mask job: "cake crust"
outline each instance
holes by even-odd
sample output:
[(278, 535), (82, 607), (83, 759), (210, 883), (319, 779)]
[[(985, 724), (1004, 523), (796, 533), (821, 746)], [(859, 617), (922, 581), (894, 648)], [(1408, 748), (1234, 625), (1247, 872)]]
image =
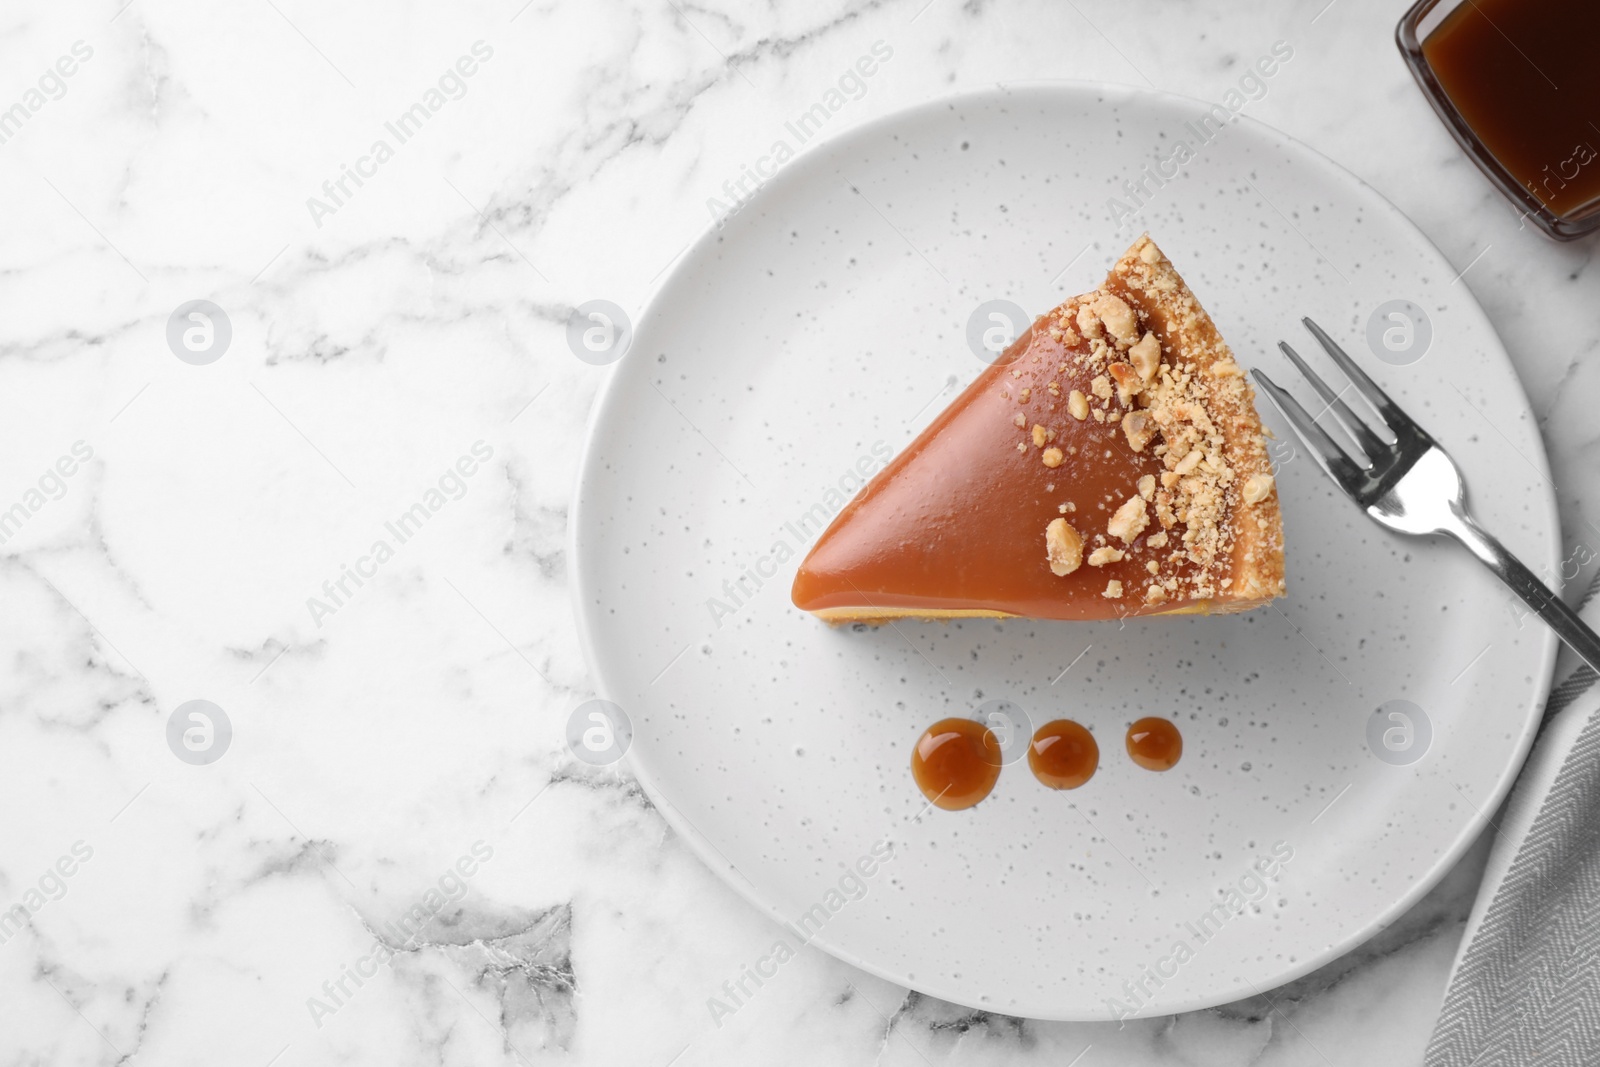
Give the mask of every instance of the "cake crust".
[(1210, 603), (1210, 612), (1245, 611), (1285, 594), (1284, 548), (1280, 507), (1264, 432), (1255, 405), (1254, 391), (1207, 312), (1160, 249), (1146, 233), (1113, 265), (1106, 288), (1124, 295), (1141, 311), (1166, 324), (1166, 349), (1191, 362), (1206, 384), (1204, 404), (1220, 432), (1223, 457), (1233, 474), (1226, 491), (1231, 540), (1226, 571), (1228, 597)]

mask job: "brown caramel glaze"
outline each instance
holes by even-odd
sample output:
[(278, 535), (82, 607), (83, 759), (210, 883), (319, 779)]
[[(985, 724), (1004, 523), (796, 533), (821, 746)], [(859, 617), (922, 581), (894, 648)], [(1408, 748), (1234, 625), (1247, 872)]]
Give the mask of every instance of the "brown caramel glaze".
[(1052, 789), (1075, 789), (1085, 784), (1094, 774), (1098, 766), (1099, 753), (1098, 746), (1091, 732), (1079, 723), (1069, 720), (1055, 720), (1039, 728), (1033, 736), (1028, 752), (1028, 765), (1038, 780)]
[[(1092, 377), (1076, 367), (1060, 372), (1065, 347), (1037, 322), (848, 505), (814, 547), (793, 583), (794, 604), (807, 611), (868, 603), (878, 607), (988, 610), (1046, 619), (1103, 619), (1145, 612), (1136, 595), (1113, 601), (1101, 595), (1113, 578), (1132, 591), (1143, 587), (1149, 553), (1130, 553), (1124, 561), (1103, 567), (1084, 565), (1068, 576), (1054, 576), (1046, 562), (1044, 531), (1053, 519), (1064, 518), (1088, 538), (1104, 530), (1113, 511), (1136, 492), (1141, 475), (1159, 476), (1164, 467), (1151, 450), (1134, 453), (1118, 426), (1070, 416), (1067, 397), (1075, 389), (1090, 394)], [(1055, 469), (1044, 466), (1041, 449), (1028, 442), (1024, 452), (1016, 450), (1036, 422), (1053, 430), (1066, 460)], [(1058, 382), (1059, 398), (1048, 390), (1050, 381)], [(849, 524), (848, 538), (832, 536)], [(1021, 412), (1025, 428), (1013, 423)]]
[[(792, 593), (796, 607), (828, 616), (830, 612), (948, 617), (954, 614), (1017, 615), (1043, 619), (1088, 620), (1188, 610), (1227, 610), (1210, 586), (1192, 584), (1203, 565), (1180, 550), (1187, 527), (1180, 520), (1166, 545), (1148, 545), (1162, 529), (1155, 521), (1129, 546), (1109, 536), (1108, 521), (1117, 508), (1138, 494), (1142, 476), (1159, 481), (1166, 468), (1154, 444), (1136, 452), (1113, 417), (1125, 413), (1125, 404), (1094, 384), (1106, 371), (1087, 355), (1094, 349), (1086, 330), (1074, 327), (1077, 308), (1097, 295), (1072, 298), (1040, 318), (851, 500), (819, 538), (797, 573)], [(1150, 331), (1161, 345), (1163, 362), (1197, 366), (1204, 376), (1214, 361), (1232, 360), (1213, 324), (1153, 243), (1142, 237), (1118, 263), (1100, 290), (1117, 295), (1138, 314), (1138, 333)], [(1213, 578), (1246, 561), (1261, 579), (1222, 587), (1221, 601), (1241, 595), (1246, 608), (1281, 592), (1281, 535), (1274, 496), (1268, 497), (1240, 528), (1226, 515), (1218, 526), (1247, 532)], [(1212, 413), (1232, 438), (1226, 457), (1239, 479), (1269, 470), (1247, 383)], [(1102, 543), (1126, 552), (1124, 559), (1056, 576), (1046, 561), (1044, 530), (1062, 517), (1082, 536), (1086, 554)], [(1080, 421), (1069, 409), (1073, 390), (1085, 394), (1092, 412)], [(1170, 583), (1167, 597), (1146, 598), (1151, 582)], [(1052, 447), (1064, 453), (1059, 467), (1046, 467), (1043, 456)], [(1036, 424), (1053, 435), (1040, 445), (1031, 438)]]
[(1178, 763), (1182, 756), (1183, 744), (1181, 734), (1177, 726), (1167, 719), (1156, 717), (1144, 717), (1135, 722), (1127, 729), (1126, 742), (1128, 754), (1135, 763), (1148, 770), (1157, 771), (1169, 770)]
[(911, 755), (911, 770), (919, 789), (935, 806), (952, 811), (973, 807), (989, 795), (998, 780), (1001, 768), (1002, 751), (997, 736), (983, 723), (966, 719), (950, 718), (934, 723), (918, 740)]

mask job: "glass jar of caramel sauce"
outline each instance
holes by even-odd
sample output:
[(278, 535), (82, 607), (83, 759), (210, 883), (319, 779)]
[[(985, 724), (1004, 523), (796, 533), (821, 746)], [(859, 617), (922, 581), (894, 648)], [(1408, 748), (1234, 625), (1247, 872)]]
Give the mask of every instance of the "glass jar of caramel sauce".
[(1566, 241), (1600, 229), (1600, 24), (1600, 0), (1420, 0), (1406, 15), (1397, 29), (1397, 42), (1422, 90), (1459, 144), (1487, 176), (1543, 233)]

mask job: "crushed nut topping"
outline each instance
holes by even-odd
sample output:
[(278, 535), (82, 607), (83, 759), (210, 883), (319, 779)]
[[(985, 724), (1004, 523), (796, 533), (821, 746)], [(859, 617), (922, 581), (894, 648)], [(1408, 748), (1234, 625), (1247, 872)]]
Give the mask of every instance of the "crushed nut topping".
[[(1130, 446), (1136, 452), (1142, 452), (1158, 432), (1152, 416), (1145, 410), (1137, 410), (1125, 414), (1122, 419), (1122, 428)], [(1146, 476), (1153, 481), (1153, 476)]]
[(1094, 303), (1094, 311), (1117, 341), (1123, 346), (1131, 345), (1138, 337), (1137, 327), (1138, 321), (1135, 312), (1125, 301), (1113, 294), (1106, 293), (1099, 296)]
[(1108, 534), (1121, 540), (1125, 543), (1130, 543), (1137, 538), (1149, 524), (1149, 517), (1144, 500), (1136, 496), (1130, 498), (1119, 507), (1108, 522), (1107, 529)]
[(1198, 448), (1190, 451), (1173, 469), (1173, 473), (1181, 477), (1190, 473), (1205, 459), (1204, 453)]
[(1246, 504), (1255, 504), (1272, 494), (1274, 487), (1274, 477), (1269, 474), (1258, 473), (1250, 476), (1245, 482), (1242, 488), (1242, 495)]
[(1164, 529), (1170, 529), (1178, 522), (1178, 516), (1172, 507), (1172, 493), (1164, 489), (1157, 492), (1155, 501), (1157, 516)]
[(1031, 435), (1034, 446), (1043, 448), (1048, 438), (1046, 428), (1039, 424), (1034, 424), (1031, 430)]
[(1108, 372), (1115, 382), (1118, 399), (1125, 407), (1129, 405), (1133, 397), (1144, 388), (1144, 381), (1132, 365), (1119, 361), (1109, 364)]
[(1015, 426), (1019, 428), (1024, 428), (1027, 424), (1027, 419), (1022, 413), (1018, 412), (1013, 417), (1012, 421)]
[(1120, 599), (1123, 595), (1123, 584), (1118, 580), (1113, 579), (1109, 581), (1102, 595), (1104, 597), (1108, 599)]
[[(1064, 460), (1064, 455), (1060, 448), (1052, 447), (1044, 450), (1042, 454), (1042, 461), (1046, 467), (1052, 468), (1056, 468), (1060, 466)], [(1019, 448), (1026, 448), (1019, 444)]]
[(1051, 521), (1046, 528), (1046, 539), (1047, 557), (1052, 573), (1059, 576), (1070, 574), (1081, 566), (1083, 559), (1083, 542), (1078, 532), (1062, 517)]
[(1130, 348), (1129, 355), (1131, 363), (1144, 381), (1148, 382), (1154, 378), (1161, 364), (1161, 345), (1152, 332), (1147, 331), (1141, 340)]
[(1087, 398), (1084, 393), (1078, 390), (1072, 390), (1069, 395), (1068, 404), (1069, 412), (1075, 419), (1082, 421), (1088, 417), (1089, 409)]
[(1141, 477), (1138, 482), (1138, 490), (1142, 499), (1149, 501), (1153, 499), (1155, 488), (1155, 480), (1153, 476), (1147, 474)]
[(1103, 333), (1100, 319), (1091, 306), (1085, 304), (1080, 306), (1076, 314), (1075, 319), (1078, 330), (1084, 338), (1093, 339), (1102, 337)]
[(1123, 551), (1113, 547), (1107, 546), (1094, 549), (1089, 555), (1087, 561), (1091, 566), (1101, 567), (1111, 563), (1120, 561), (1126, 556)]

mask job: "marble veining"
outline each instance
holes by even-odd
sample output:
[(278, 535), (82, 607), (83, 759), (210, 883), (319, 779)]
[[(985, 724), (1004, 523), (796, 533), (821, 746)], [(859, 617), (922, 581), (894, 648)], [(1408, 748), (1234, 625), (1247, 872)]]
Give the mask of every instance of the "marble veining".
[[(1276, 39), (1296, 54), (1247, 112), (1311, 144), (1394, 200), (1454, 262), (1511, 351), (1548, 446), (1574, 580), (1586, 585), (1600, 542), (1594, 239), (1557, 247), (1523, 224), (1458, 152), (1412, 85), (1390, 38), (1400, 8), (1374, 0), (1203, 5), (885, 0), (763, 5), (491, 0), (424, 6), (106, 2), (16, 5), (0, 17), (0, 183), (7, 205), (0, 244), (0, 510), (23, 506), (0, 542), (0, 649), (0, 1061), (11, 1063), (765, 1063), (1346, 1064), (1419, 1061), (1484, 860), (1481, 841), (1433, 893), (1365, 946), (1284, 988), (1209, 1012), (1116, 1025), (1037, 1023), (940, 1003), (804, 948), (745, 1007), (713, 1023), (706, 1000), (772, 941), (774, 928), (687, 851), (621, 766), (596, 769), (572, 759), (563, 736), (568, 712), (592, 693), (567, 606), (565, 528), (585, 419), (604, 370), (575, 359), (563, 333), (570, 307), (603, 298), (635, 314), (689, 241), (715, 221), (714, 201), (879, 40), (894, 52), (820, 135), (965, 87), (1065, 78), (1133, 83), (1216, 101)], [(328, 213), (308, 207), (404, 111), (436, 87), (448, 100)], [(211, 300), (232, 325), (228, 350), (206, 366), (174, 358), (168, 317), (187, 300)], [(177, 759), (167, 731), (173, 710), (200, 698), (228, 714), (226, 751), (206, 766)], [(327, 615), (307, 610), (431, 489), (447, 499)], [(477, 441), (491, 451), (471, 476), (440, 483)], [(440, 77), (488, 49), (491, 58), (447, 86)]]

